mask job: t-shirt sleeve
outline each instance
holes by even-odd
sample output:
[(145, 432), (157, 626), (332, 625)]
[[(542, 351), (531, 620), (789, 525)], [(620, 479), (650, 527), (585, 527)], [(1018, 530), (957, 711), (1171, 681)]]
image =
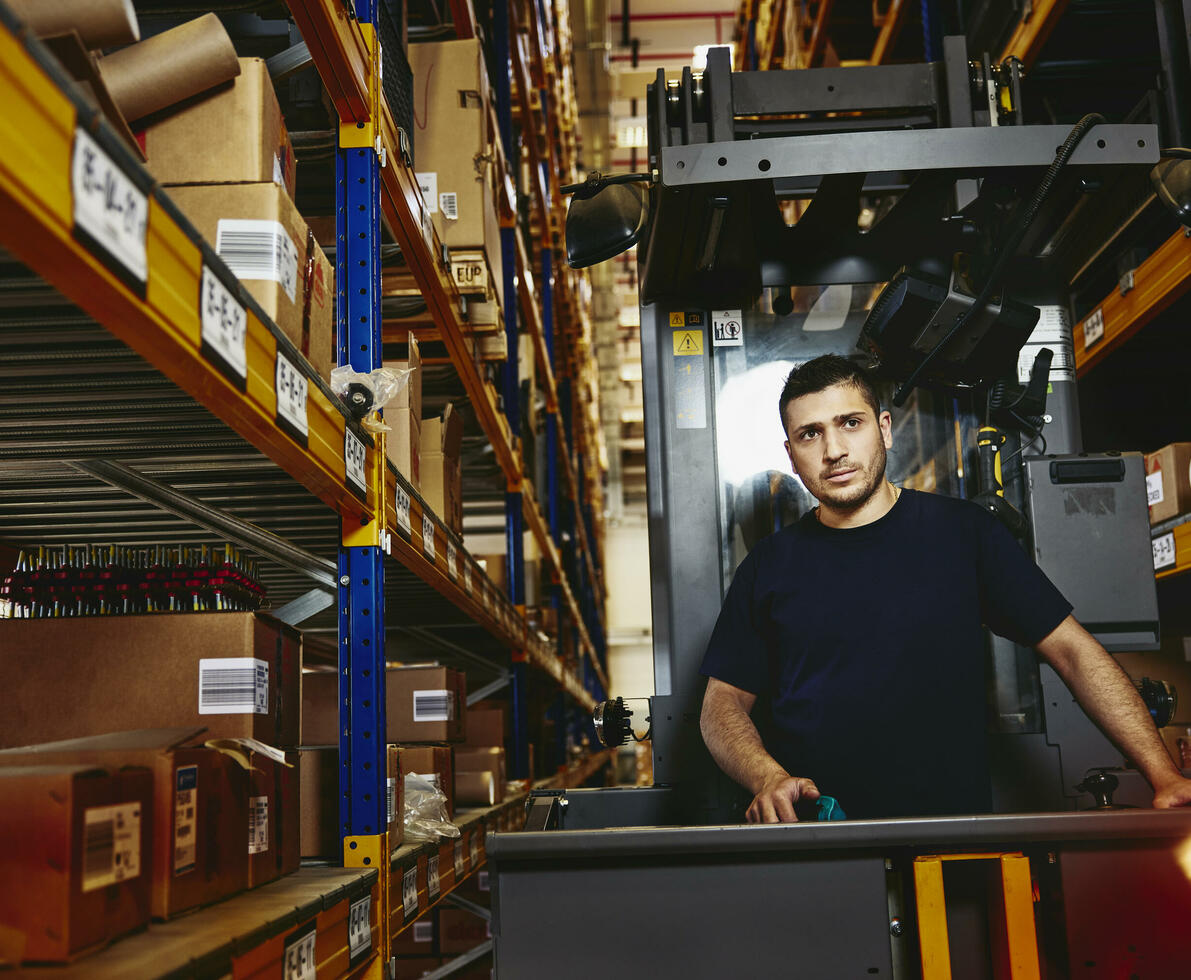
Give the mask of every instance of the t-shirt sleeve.
[(982, 510), (977, 516), (981, 612), (985, 624), (995, 633), (1022, 645), (1033, 646), (1052, 632), (1071, 612), (1073, 607), (998, 519)]
[(712, 677), (754, 694), (759, 694), (767, 685), (768, 669), (767, 652), (763, 633), (758, 627), (756, 613), (757, 550), (753, 549), (740, 565), (734, 577), (716, 623), (701, 666), (701, 674)]

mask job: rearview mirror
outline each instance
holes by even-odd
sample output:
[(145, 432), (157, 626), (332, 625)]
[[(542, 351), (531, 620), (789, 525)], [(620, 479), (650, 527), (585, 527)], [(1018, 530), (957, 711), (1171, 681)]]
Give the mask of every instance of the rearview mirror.
[(638, 183), (618, 183), (607, 185), (591, 197), (574, 196), (568, 209), (565, 231), (568, 264), (574, 268), (582, 268), (608, 260), (626, 251), (639, 241), (648, 218), (648, 189)]
[(1191, 227), (1191, 160), (1182, 158), (1163, 158), (1151, 171), (1150, 180), (1159, 201), (1186, 226)]

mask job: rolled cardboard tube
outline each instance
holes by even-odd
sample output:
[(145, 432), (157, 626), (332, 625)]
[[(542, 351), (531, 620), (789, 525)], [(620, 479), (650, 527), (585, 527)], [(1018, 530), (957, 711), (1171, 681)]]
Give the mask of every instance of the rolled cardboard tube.
[(113, 100), (130, 123), (201, 93), (236, 77), (241, 72), (235, 49), (220, 21), (212, 12), (103, 58), (99, 62), (100, 72)]
[(90, 49), (135, 43), (140, 39), (139, 26), (132, 0), (8, 0), (10, 6), (18, 19), (24, 23), (40, 38), (77, 31), (85, 46)]

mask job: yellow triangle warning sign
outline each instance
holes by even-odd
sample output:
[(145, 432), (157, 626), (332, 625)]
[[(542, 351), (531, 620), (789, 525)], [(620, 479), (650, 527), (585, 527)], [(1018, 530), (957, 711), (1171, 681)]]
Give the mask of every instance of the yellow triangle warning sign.
[(703, 339), (702, 332), (698, 330), (681, 330), (673, 332), (673, 353), (677, 356), (701, 355), (703, 351)]

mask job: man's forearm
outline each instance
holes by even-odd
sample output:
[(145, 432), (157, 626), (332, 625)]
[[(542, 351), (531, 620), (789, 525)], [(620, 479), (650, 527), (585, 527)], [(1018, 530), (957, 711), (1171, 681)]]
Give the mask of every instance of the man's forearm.
[(755, 725), (747, 712), (729, 698), (719, 697), (706, 701), (700, 723), (703, 737), (715, 761), (726, 774), (755, 794), (759, 792), (769, 778), (789, 775), (765, 749)]
[(1080, 635), (1073, 635), (1071, 655), (1053, 664), (1084, 710), (1126, 755), (1156, 789), (1166, 782), (1180, 776), (1153, 722), (1148, 710), (1127, 674), (1094, 638), (1078, 627)]

